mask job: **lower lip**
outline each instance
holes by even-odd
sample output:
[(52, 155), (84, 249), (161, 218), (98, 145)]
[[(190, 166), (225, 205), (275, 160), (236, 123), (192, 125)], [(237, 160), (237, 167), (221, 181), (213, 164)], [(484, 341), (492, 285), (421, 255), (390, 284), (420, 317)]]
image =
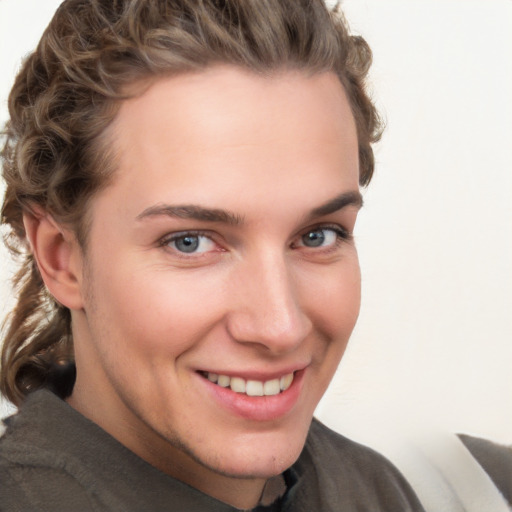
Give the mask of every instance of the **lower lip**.
[(301, 392), (303, 379), (305, 370), (295, 372), (293, 381), (289, 388), (276, 395), (268, 396), (260, 396), (256, 397), (234, 392), (229, 388), (224, 388), (211, 382), (202, 376), (198, 375), (213, 396), (216, 402), (224, 408), (240, 417), (251, 420), (260, 422), (276, 420), (286, 415), (293, 409), (299, 398)]

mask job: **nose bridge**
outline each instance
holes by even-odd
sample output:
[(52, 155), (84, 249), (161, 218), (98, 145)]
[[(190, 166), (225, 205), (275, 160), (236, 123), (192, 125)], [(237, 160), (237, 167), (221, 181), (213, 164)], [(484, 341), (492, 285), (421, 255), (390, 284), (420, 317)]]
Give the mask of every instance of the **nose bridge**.
[(302, 307), (298, 292), (298, 284), (294, 279), (285, 255), (277, 251), (261, 251), (251, 259), (244, 262), (240, 270), (238, 285), (237, 302), (234, 306), (230, 324), (231, 333), (238, 341), (256, 343), (264, 345), (275, 352), (291, 350), (302, 341), (311, 328), (311, 323)]

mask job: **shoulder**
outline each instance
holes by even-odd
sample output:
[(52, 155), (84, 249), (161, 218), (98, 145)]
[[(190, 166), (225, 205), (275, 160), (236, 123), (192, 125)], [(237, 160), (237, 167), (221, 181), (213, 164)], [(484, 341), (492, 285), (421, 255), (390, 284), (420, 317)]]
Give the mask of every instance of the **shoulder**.
[[(31, 397), (18, 413), (4, 420), (3, 434), (0, 438), (0, 511), (59, 511), (69, 510), (70, 503), (74, 510), (89, 510), (93, 507), (91, 500), (83, 491), (75, 478), (68, 471), (66, 459), (59, 450), (53, 450), (46, 434), (51, 434), (54, 429), (46, 428), (46, 416), (55, 416), (51, 406), (52, 397), (39, 392), (37, 396)], [(60, 414), (57, 421), (64, 422), (64, 418)]]
[(68, 506), (72, 505), (74, 510), (90, 510), (93, 506), (92, 502), (83, 493), (75, 481), (64, 472), (52, 468), (36, 467), (26, 464), (14, 462), (4, 457), (0, 452), (0, 511), (7, 511), (12, 512), (17, 511), (62, 512), (71, 510)]
[(466, 447), (492, 480), (496, 486), (512, 506), (512, 447), (500, 444), (484, 439), (463, 434), (459, 434), (459, 438)]
[(324, 510), (386, 511), (423, 511), (421, 504), (409, 484), (394, 465), (383, 456), (372, 449), (350, 440), (328, 428), (314, 418), (304, 450), (295, 466), (297, 470), (299, 487), (302, 485), (310, 495), (316, 495)]
[(3, 458), (0, 453), (0, 511), (13, 511), (32, 510), (35, 508), (23, 491), (20, 485), (17, 481), (15, 474), (13, 474), (13, 470), (8, 461)]

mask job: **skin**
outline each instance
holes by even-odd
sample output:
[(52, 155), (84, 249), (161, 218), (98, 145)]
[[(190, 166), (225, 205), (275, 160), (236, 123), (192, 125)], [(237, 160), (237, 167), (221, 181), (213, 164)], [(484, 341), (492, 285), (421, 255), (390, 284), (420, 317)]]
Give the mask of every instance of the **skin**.
[[(47, 285), (59, 301), (71, 308), (78, 378), (69, 403), (149, 463), (218, 499), (243, 509), (256, 505), (266, 480), (290, 467), (301, 453), (314, 411), (341, 360), (360, 308), (360, 277), (357, 253), (351, 236), (359, 207), (357, 139), (353, 117), (341, 84), (331, 72), (309, 76), (299, 71), (284, 71), (265, 78), (233, 67), (219, 66), (197, 73), (160, 79), (139, 97), (125, 101), (109, 133), (118, 168), (112, 183), (95, 197), (90, 206), (91, 226), (85, 255), (71, 234), (47, 216), (26, 219), (27, 231)], [(200, 371), (239, 376), (267, 377), (297, 371), (296, 396), (283, 412), (263, 420), (244, 416), (224, 405)], [(182, 252), (183, 233), (198, 237), (198, 251)], [(256, 413), (266, 417), (265, 398), (251, 398)], [(205, 209), (214, 210), (213, 219), (195, 218)], [(311, 245), (309, 237), (325, 236), (320, 245)]]

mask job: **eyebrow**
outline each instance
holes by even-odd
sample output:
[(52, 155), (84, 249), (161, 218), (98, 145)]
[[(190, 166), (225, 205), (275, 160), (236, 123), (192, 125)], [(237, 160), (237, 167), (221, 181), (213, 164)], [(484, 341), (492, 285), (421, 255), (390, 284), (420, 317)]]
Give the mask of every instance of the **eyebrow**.
[[(208, 208), (196, 205), (180, 205), (158, 204), (147, 208), (139, 214), (135, 219), (139, 221), (154, 217), (164, 216), (210, 222), (221, 223), (237, 226), (243, 224), (243, 217), (235, 213), (222, 209), (212, 208)], [(363, 203), (362, 195), (357, 191), (351, 191), (339, 195), (320, 206), (313, 209), (307, 216), (308, 219), (319, 217), (331, 214), (348, 206), (362, 207)]]
[(320, 217), (334, 213), (348, 206), (352, 206), (360, 209), (363, 205), (363, 197), (359, 191), (351, 191), (340, 194), (326, 203), (312, 210), (308, 216), (309, 219), (313, 218)]
[(138, 220), (143, 220), (150, 217), (163, 216), (175, 217), (185, 219), (192, 219), (202, 221), (222, 223), (233, 225), (239, 225), (243, 223), (242, 217), (234, 213), (222, 209), (208, 208), (195, 205), (179, 205), (157, 204), (146, 209), (135, 218)]

